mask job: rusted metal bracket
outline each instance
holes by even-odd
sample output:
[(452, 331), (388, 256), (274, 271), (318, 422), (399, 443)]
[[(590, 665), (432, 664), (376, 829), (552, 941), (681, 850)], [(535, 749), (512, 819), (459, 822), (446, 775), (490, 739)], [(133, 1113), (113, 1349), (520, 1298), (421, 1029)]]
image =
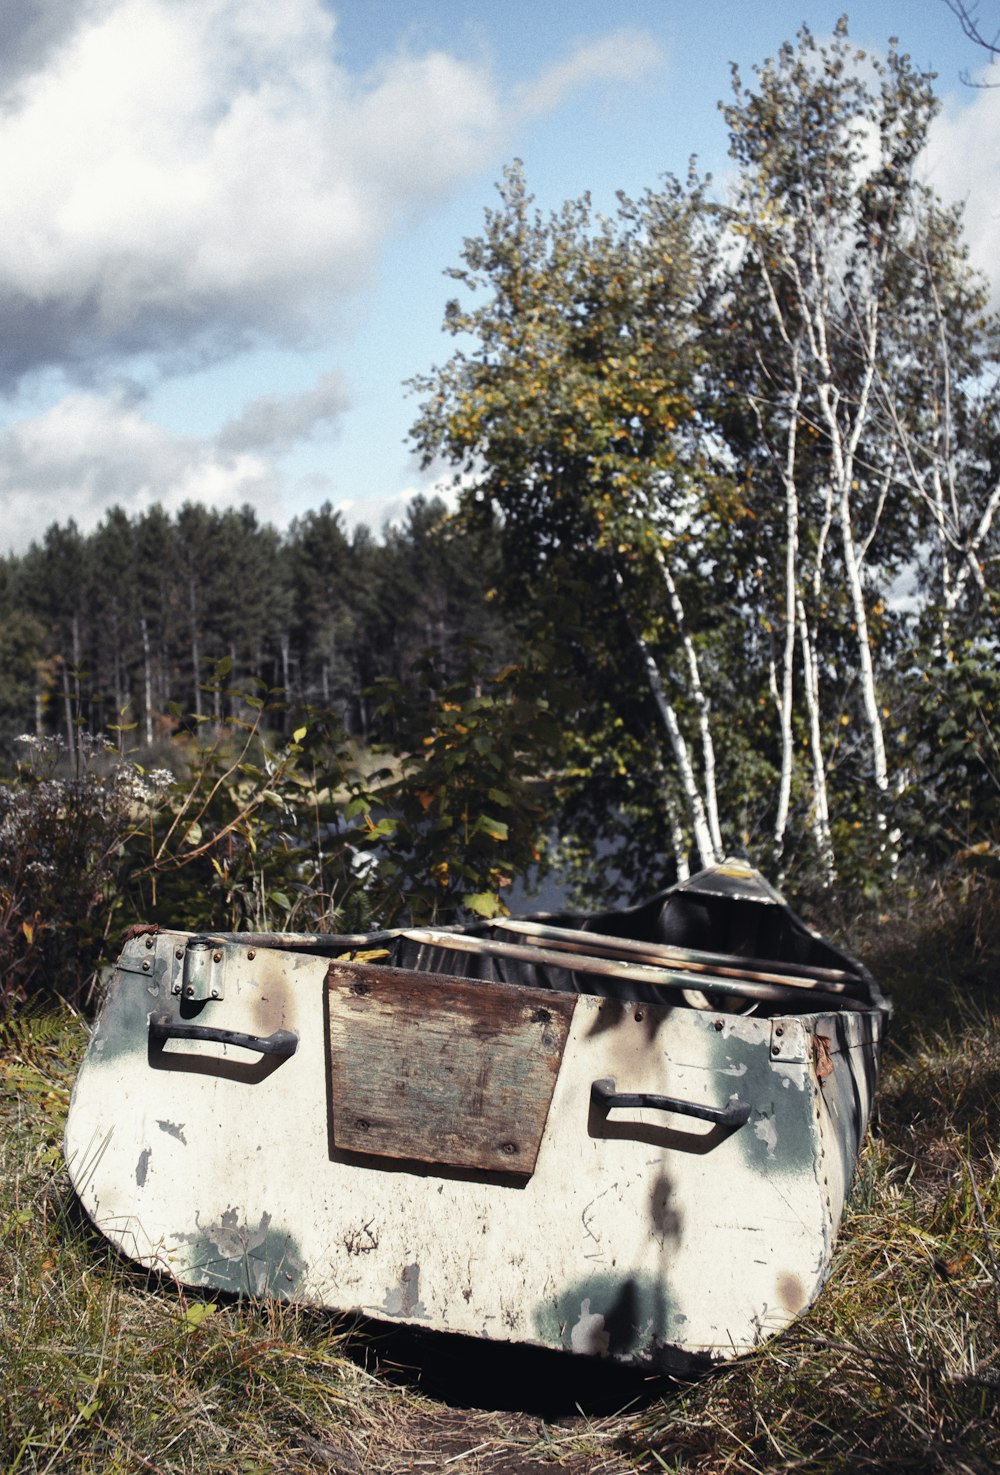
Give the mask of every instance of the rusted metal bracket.
[(175, 970), (171, 983), (171, 994), (193, 1002), (199, 1002), (224, 999), (224, 980), (226, 956), (226, 948), (208, 937), (194, 936), (188, 939), (181, 958), (181, 967)]
[[(157, 955), (156, 935), (148, 931), (145, 935), (139, 934), (128, 940), (115, 965), (120, 972), (136, 974), (147, 977), (153, 977), (155, 973), (155, 966)], [(140, 936), (143, 940), (143, 946), (137, 946), (136, 942)]]
[(811, 1057), (811, 1037), (809, 1032), (800, 1020), (790, 1017), (772, 1019), (770, 1033), (770, 1058), (772, 1063), (795, 1064), (805, 1064)]

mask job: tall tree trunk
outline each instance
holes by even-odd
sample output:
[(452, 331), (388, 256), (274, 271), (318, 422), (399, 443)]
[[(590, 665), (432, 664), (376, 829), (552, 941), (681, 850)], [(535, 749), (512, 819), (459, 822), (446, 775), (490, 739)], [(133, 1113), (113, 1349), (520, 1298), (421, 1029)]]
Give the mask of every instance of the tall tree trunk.
[(143, 654), (144, 684), (144, 725), (146, 747), (151, 747), (154, 739), (153, 718), (153, 678), (151, 652), (147, 619), (143, 614), (140, 618), (140, 626)]
[(825, 761), (823, 751), (817, 656), (803, 601), (800, 597), (797, 602), (797, 620), (803, 669), (803, 679), (809, 734), (809, 746), (812, 769), (813, 795), (811, 826), (826, 885), (831, 887), (836, 877), (835, 857), (830, 826)]
[(706, 866), (722, 858), (721, 849), (717, 852), (708, 819), (704, 799), (699, 789), (687, 745), (674, 708), (667, 695), (660, 670), (644, 636), (630, 612), (624, 594), (624, 580), (619, 570), (614, 568), (614, 577), (622, 597), (622, 611), (632, 639), (642, 662), (657, 713), (670, 746), (688, 813), (695, 848), (702, 866)]
[(702, 684), (697, 652), (687, 626), (684, 609), (670, 569), (661, 549), (657, 549), (657, 561), (669, 598), (674, 619), (688, 666), (690, 691), (698, 717), (698, 724), (702, 750), (704, 781), (704, 807), (714, 859), (722, 859), (724, 852), (718, 810), (715, 752), (710, 725), (710, 705)]
[(199, 626), (196, 593), (196, 583), (194, 577), (190, 575), (188, 581), (191, 655), (193, 680), (194, 710), (196, 717), (202, 717), (202, 700), (200, 667), (201, 663), (199, 635)]
[(62, 682), (68, 754), (71, 762), (75, 761), (77, 754), (77, 748), (68, 663), (63, 655), (61, 658)]
[(73, 612), (71, 623), (73, 658), (73, 673), (75, 704), (77, 717), (82, 721), (81, 685), (81, 667), (82, 663), (79, 614), (77, 610)]
[(290, 637), (287, 630), (280, 635), (280, 652), (282, 676), (282, 687), (287, 701), (292, 700), (290, 665)]

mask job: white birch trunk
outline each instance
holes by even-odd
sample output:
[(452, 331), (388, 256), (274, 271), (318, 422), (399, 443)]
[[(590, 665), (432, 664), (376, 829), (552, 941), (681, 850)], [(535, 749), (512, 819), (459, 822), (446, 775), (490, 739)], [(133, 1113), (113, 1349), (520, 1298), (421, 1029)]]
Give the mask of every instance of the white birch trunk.
[(811, 824), (815, 844), (821, 863), (825, 884), (831, 887), (836, 877), (835, 857), (830, 828), (825, 760), (823, 751), (821, 713), (819, 694), (818, 667), (812, 634), (809, 626), (803, 600), (798, 598), (796, 614), (803, 668), (803, 682), (808, 722), (809, 744), (813, 783), (813, 798)]
[(676, 712), (667, 695), (659, 668), (643, 636), (633, 627), (633, 636), (644, 665), (651, 693), (670, 745), (688, 812), (695, 846), (701, 865), (706, 866), (723, 857), (716, 852), (702, 795), (699, 790), (686, 741), (680, 727)]
[(794, 663), (799, 552), (798, 537), (799, 512), (796, 476), (796, 459), (798, 420), (801, 397), (801, 374), (797, 346), (794, 355), (794, 386), (789, 412), (785, 461), (782, 477), (785, 491), (785, 566), (784, 577), (785, 633), (780, 694), (775, 683), (781, 742), (781, 765), (778, 797), (773, 834), (776, 854), (779, 858), (783, 854), (790, 804), (794, 756), (792, 729)]
[(715, 859), (722, 859), (724, 853), (718, 809), (715, 753), (710, 724), (710, 705), (701, 681), (697, 652), (687, 627), (683, 605), (662, 549), (657, 549), (657, 563), (667, 591), (677, 630), (687, 662), (691, 695), (697, 714), (702, 753), (704, 778), (704, 806)]
[[(659, 668), (646, 640), (631, 615), (623, 596), (622, 608), (630, 633), (641, 658), (656, 709), (670, 746), (688, 813), (695, 847), (701, 866), (707, 866), (722, 858), (721, 848), (717, 853), (707, 817), (705, 802), (699, 788), (687, 745), (674, 708), (669, 699)], [(614, 569), (614, 577), (620, 591), (624, 595), (624, 580), (619, 570)]]

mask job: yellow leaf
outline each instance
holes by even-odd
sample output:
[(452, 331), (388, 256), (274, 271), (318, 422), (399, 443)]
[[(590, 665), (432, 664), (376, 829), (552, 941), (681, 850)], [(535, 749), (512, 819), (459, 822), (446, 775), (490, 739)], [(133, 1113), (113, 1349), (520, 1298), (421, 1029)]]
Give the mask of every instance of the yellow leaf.
[(196, 1329), (209, 1317), (217, 1311), (216, 1303), (195, 1302), (187, 1307), (184, 1313), (184, 1321), (191, 1329)]

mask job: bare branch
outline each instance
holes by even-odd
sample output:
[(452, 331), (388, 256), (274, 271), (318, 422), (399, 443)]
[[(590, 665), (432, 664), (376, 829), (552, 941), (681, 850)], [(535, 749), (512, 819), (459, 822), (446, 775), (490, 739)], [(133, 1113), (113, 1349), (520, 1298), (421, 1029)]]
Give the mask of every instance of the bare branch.
[[(944, 0), (947, 6), (959, 21), (964, 34), (968, 39), (987, 53), (992, 63), (1000, 56), (1000, 28), (994, 33), (991, 40), (983, 31), (980, 24), (978, 0), (970, 5), (963, 0)], [(973, 81), (966, 70), (960, 74), (963, 83), (971, 87), (986, 89), (996, 84)]]

